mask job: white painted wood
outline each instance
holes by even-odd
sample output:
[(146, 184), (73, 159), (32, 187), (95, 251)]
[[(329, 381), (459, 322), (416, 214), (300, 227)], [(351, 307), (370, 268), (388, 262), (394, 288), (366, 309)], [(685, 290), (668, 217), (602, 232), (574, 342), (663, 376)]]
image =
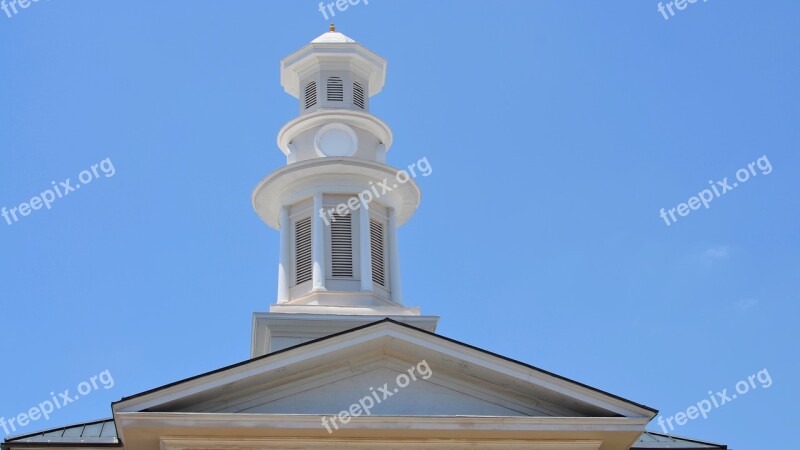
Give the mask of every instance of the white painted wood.
[[(266, 400), (261, 403), (246, 406), (235, 405), (218, 412), (233, 412), (271, 414), (336, 414), (362, 399), (371, 397), (374, 390), (383, 387), (387, 382), (392, 396), (384, 399), (371, 410), (372, 414), (381, 415), (408, 416), (414, 415), (425, 416), (471, 415), (476, 416), (523, 416), (524, 414), (487, 401), (475, 398), (435, 383), (420, 379), (413, 381), (404, 388), (398, 388), (395, 379), (401, 373), (383, 368), (360, 374), (292, 395)], [(382, 398), (383, 394), (378, 393), (378, 398)]]
[(360, 206), (357, 212), (353, 213), (358, 215), (360, 228), (359, 230), (360, 246), (360, 253), (359, 264), (361, 268), (361, 291), (371, 292), (373, 291), (371, 247), (369, 220), (369, 210), (367, 204)]
[(281, 62), (281, 83), (287, 93), (297, 98), (301, 97), (301, 80), (305, 80), (314, 73), (329, 70), (340, 70), (343, 65), (347, 64), (349, 69), (359, 80), (367, 80), (368, 87), (367, 92), (370, 97), (380, 92), (385, 83), (386, 71), (386, 60), (342, 34), (333, 32), (322, 35), (301, 49), (284, 58)]
[(161, 450), (334, 450), (438, 450), (442, 449), (457, 450), (469, 449), (474, 450), (599, 450), (603, 442), (595, 439), (577, 440), (548, 440), (544, 442), (536, 442), (516, 440), (493, 441), (489, 442), (481, 439), (455, 439), (451, 440), (437, 439), (412, 440), (406, 439), (345, 439), (339, 438), (307, 439), (284, 439), (276, 438), (268, 439), (239, 438), (221, 439), (169, 437), (161, 439)]
[[(464, 442), (475, 442), (485, 445), (484, 449), (503, 448), (503, 444), (515, 443), (531, 449), (580, 449), (627, 450), (641, 433), (648, 420), (623, 417), (585, 418), (559, 417), (451, 417), (361, 416), (352, 419), (349, 424), (331, 436), (321, 425), (322, 415), (220, 414), (173, 413), (117, 413), (115, 419), (121, 431), (121, 441), (138, 450), (155, 450), (158, 443), (172, 440), (212, 445), (215, 441), (243, 443), (257, 441), (261, 443), (278, 440), (287, 445), (292, 442), (300, 444), (318, 443), (322, 449), (337, 442), (360, 442), (367, 449), (371, 445), (383, 444), (382, 448), (403, 449), (406, 443), (459, 444), (448, 448), (464, 448)], [(138, 447), (136, 438), (147, 443)], [(156, 444), (149, 443), (154, 437)], [(223, 447), (209, 447), (216, 450)]]
[[(352, 276), (349, 270), (349, 255), (343, 253), (342, 237), (348, 234), (347, 226), (340, 226), (331, 231), (329, 212), (339, 204), (327, 205), (328, 199), (339, 196), (354, 198), (363, 192), (375, 192), (371, 202), (378, 208), (394, 208), (396, 214), (393, 229), (409, 219), (419, 205), (420, 195), (418, 186), (410, 180), (379, 196), (372, 188), (396, 176), (397, 170), (385, 164), (386, 154), (393, 141), (391, 128), (369, 112), (369, 98), (381, 91), (385, 80), (386, 61), (342, 34), (333, 31), (324, 34), (302, 49), (281, 61), (281, 82), (287, 92), (299, 99), (300, 114), (281, 129), (277, 138), (279, 147), (287, 157), (287, 166), (274, 172), (257, 186), (253, 194), (253, 206), (261, 218), (272, 228), (281, 228), (281, 206), (288, 205), (292, 208), (311, 199), (312, 248), (311, 283), (290, 284), (285, 290), (279, 279), (278, 304), (312, 308), (327, 306), (331, 315), (343, 314), (341, 308), (374, 308), (397, 307), (401, 304), (400, 278), (389, 273), (389, 238), (394, 230), (387, 230), (382, 251), (385, 256), (382, 266), (386, 272), (376, 285), (372, 261), (369, 219), (366, 208), (352, 224)], [(282, 346), (297, 342), (299, 336), (291, 333), (272, 337), (269, 329), (253, 330), (269, 336), (253, 337), (254, 345), (262, 346), (273, 337), (276, 345)], [(332, 244), (335, 236), (337, 250), (334, 263)], [(398, 309), (391, 314), (405, 314)]]
[(289, 273), (291, 261), (290, 253), (291, 251), (291, 237), (289, 215), (289, 209), (286, 205), (281, 208), (280, 223), (280, 254), (278, 274), (277, 292), (278, 303), (285, 303), (289, 301)]
[[(371, 182), (375, 185), (385, 179), (391, 181), (395, 176), (398, 170), (387, 165), (359, 158), (341, 158), (328, 157), (301, 161), (286, 166), (274, 172), (261, 181), (254, 191), (252, 199), (254, 208), (264, 222), (275, 230), (279, 229), (280, 205), (292, 205), (312, 197), (317, 192), (328, 194), (349, 194), (358, 193), (369, 188)], [(397, 216), (397, 225), (400, 226), (411, 218), (417, 209), (421, 199), (421, 192), (415, 180), (411, 179), (379, 198), (383, 206), (395, 208)]]
[(312, 290), (317, 291), (325, 291), (325, 275), (326, 277), (325, 263), (326, 257), (325, 253), (324, 230), (324, 224), (320, 213), (323, 209), (323, 194), (320, 192), (316, 192), (313, 197), (312, 222), (312, 232), (313, 236), (312, 243), (313, 272), (312, 279)]
[(418, 308), (400, 307), (394, 306), (361, 308), (351, 307), (272, 305), (269, 313), (255, 313), (253, 320), (251, 359), (311, 340), (320, 338), (379, 321), (387, 317), (429, 332), (435, 332), (439, 316), (422, 316)]
[[(369, 430), (409, 429), (426, 430), (527, 431), (606, 431), (617, 432), (626, 431), (638, 433), (632, 434), (634, 439), (643, 433), (639, 429), (644, 427), (650, 421), (642, 418), (612, 417), (479, 417), (459, 416), (425, 417), (422, 421), (419, 417), (370, 415), (356, 418), (351, 428)], [(119, 412), (115, 415), (119, 419), (117, 423), (126, 427), (154, 427), (158, 424), (181, 423), (188, 427), (205, 428), (216, 426), (224, 426), (234, 428), (245, 428), (262, 427), (292, 429), (319, 429), (322, 415), (290, 415), (242, 414), (153, 413)]]
[(389, 281), (392, 301), (396, 304), (403, 305), (400, 277), (399, 247), (397, 239), (397, 220), (396, 213), (394, 208), (389, 208), (388, 213), (388, 217), (389, 259)]
[[(390, 149), (393, 141), (393, 135), (389, 126), (379, 118), (362, 110), (328, 109), (302, 115), (290, 121), (282, 127), (277, 136), (277, 145), (286, 156), (296, 155), (294, 160), (286, 162), (289, 163), (300, 160), (321, 157), (313, 147), (313, 139), (318, 129), (330, 123), (340, 123), (351, 127), (357, 135), (360, 144), (354, 156), (366, 159), (375, 159), (369, 156), (375, 154), (375, 148), (371, 149), (366, 146), (371, 145), (383, 145), (383, 160), (376, 159), (379, 162), (385, 163), (386, 152)], [(304, 148), (300, 148), (294, 143), (302, 143)]]

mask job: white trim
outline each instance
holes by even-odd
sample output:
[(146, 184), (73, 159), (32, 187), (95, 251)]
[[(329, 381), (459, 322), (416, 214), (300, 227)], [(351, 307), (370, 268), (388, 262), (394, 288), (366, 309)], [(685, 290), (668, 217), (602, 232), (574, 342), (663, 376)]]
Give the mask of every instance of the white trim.
[(351, 127), (364, 129), (373, 135), (385, 146), (386, 153), (391, 147), (393, 139), (392, 131), (387, 124), (377, 117), (367, 112), (338, 109), (329, 110), (320, 110), (299, 116), (286, 124), (279, 132), (277, 136), (277, 145), (286, 156), (291, 155), (290, 145), (294, 138), (305, 131), (335, 122), (347, 125)]
[(370, 212), (367, 204), (363, 204), (358, 210), (353, 212), (358, 214), (360, 227), (359, 231), (360, 245), (360, 254), (359, 263), (361, 267), (361, 290), (367, 292), (373, 292), (371, 245), (370, 230)]
[(277, 290), (277, 301), (279, 304), (289, 302), (289, 278), (291, 259), (291, 252), (289, 210), (289, 206), (282, 206), (279, 220), (280, 226), (280, 251)]
[[(644, 431), (643, 427), (648, 424), (649, 419), (643, 418), (609, 417), (556, 417), (472, 416), (372, 416), (353, 417), (346, 429), (390, 429), (407, 430), (412, 424), (415, 430), (462, 430), (485, 431)], [(122, 427), (144, 427), (237, 428), (306, 429), (319, 430), (327, 435), (321, 424), (322, 415), (283, 414), (209, 413), (163, 413), (141, 412), (117, 412), (115, 419), (117, 424)]]
[(357, 43), (311, 43), (281, 60), (281, 83), (287, 93), (295, 97), (299, 97), (300, 85), (300, 80), (306, 78), (309, 73), (327, 70), (346, 70), (354, 72), (360, 77), (368, 80), (369, 86), (368, 96), (373, 96), (380, 92), (385, 83), (387, 61), (380, 56)]
[(447, 340), (432, 342), (427, 336), (423, 337), (414, 336), (407, 332), (411, 330), (394, 327), (386, 331), (389, 336), (422, 346), (431, 350), (449, 354), (465, 363), (475, 364), (538, 386), (624, 416), (637, 415), (651, 418), (657, 415), (651, 411), (636, 406), (625, 401), (580, 385), (574, 382), (541, 372), (529, 369), (521, 372), (519, 366), (513, 362), (491, 356), (478, 351)]
[[(349, 194), (369, 189), (370, 182), (379, 183), (387, 180), (390, 184), (400, 170), (384, 164), (353, 157), (326, 157), (302, 161), (285, 166), (269, 175), (256, 186), (251, 197), (253, 208), (267, 225), (275, 229), (279, 229), (279, 206), (298, 202), (320, 191), (329, 194)], [(413, 177), (381, 197), (376, 203), (396, 209), (398, 227), (406, 222), (416, 210), (421, 200), (421, 192)], [(318, 216), (318, 211), (313, 211), (314, 216)]]
[(451, 439), (444, 440), (432, 438), (428, 439), (360, 439), (354, 440), (343, 438), (302, 439), (280, 438), (223, 438), (219, 439), (172, 437), (161, 437), (161, 450), (217, 450), (221, 449), (266, 450), (304, 449), (309, 450), (323, 449), (390, 450), (406, 449), (419, 450), (436, 450), (440, 449), (461, 450), (466, 448), (478, 450), (598, 450), (604, 442), (597, 440), (549, 440), (542, 442), (536, 442), (519, 440)]
[(325, 280), (326, 276), (325, 263), (326, 258), (325, 253), (324, 230), (323, 220), (319, 213), (323, 208), (323, 194), (317, 191), (314, 195), (312, 214), (312, 257), (313, 261), (312, 286), (312, 291), (325, 291)]
[(251, 358), (255, 358), (269, 353), (270, 342), (273, 332), (280, 334), (292, 333), (317, 337), (327, 336), (379, 321), (387, 317), (430, 332), (436, 332), (439, 316), (422, 316), (418, 307), (345, 307), (323, 306), (296, 306), (288, 305), (271, 305), (269, 313), (254, 313), (252, 323)]
[(395, 209), (390, 207), (388, 210), (388, 229), (389, 251), (389, 282), (391, 299), (395, 304), (403, 305), (400, 273), (399, 248), (397, 234), (397, 219)]

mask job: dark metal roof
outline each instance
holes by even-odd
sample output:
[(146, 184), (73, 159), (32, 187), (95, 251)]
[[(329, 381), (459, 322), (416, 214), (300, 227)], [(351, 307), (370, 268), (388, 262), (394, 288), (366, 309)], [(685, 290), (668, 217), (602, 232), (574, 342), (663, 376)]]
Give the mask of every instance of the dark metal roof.
[(631, 449), (632, 450), (681, 449), (687, 450), (690, 449), (694, 450), (709, 449), (728, 449), (727, 445), (711, 443), (653, 432), (645, 432), (637, 441)]
[(15, 447), (31, 444), (37, 446), (44, 444), (51, 444), (57, 446), (84, 444), (91, 446), (118, 446), (119, 442), (115, 425), (113, 418), (56, 428), (32, 434), (7, 437), (1, 448), (8, 448), (10, 443)]

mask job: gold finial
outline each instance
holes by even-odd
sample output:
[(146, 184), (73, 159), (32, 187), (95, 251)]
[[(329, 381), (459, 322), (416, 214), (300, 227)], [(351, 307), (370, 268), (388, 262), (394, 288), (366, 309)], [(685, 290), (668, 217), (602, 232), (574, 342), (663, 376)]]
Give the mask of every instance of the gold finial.
[(335, 28), (335, 24), (331, 23), (330, 28), (329, 27), (330, 32), (334, 32), (336, 31)]

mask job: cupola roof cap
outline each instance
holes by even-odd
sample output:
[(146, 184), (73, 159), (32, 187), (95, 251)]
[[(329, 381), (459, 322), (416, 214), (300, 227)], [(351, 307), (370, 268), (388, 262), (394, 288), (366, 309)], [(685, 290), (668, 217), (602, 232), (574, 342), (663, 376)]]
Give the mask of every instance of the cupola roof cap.
[(299, 50), (284, 58), (281, 62), (281, 82), (286, 92), (299, 99), (300, 91), (300, 81), (309, 75), (320, 70), (323, 66), (334, 67), (344, 67), (358, 76), (368, 81), (368, 95), (372, 96), (380, 92), (385, 84), (386, 70), (386, 60), (345, 35), (336, 31), (332, 24), (330, 31), (321, 35)]
[(330, 31), (323, 34), (318, 37), (310, 42), (313, 44), (338, 43), (356, 43), (356, 41), (345, 35), (339, 32), (335, 32), (335, 26), (331, 23)]

